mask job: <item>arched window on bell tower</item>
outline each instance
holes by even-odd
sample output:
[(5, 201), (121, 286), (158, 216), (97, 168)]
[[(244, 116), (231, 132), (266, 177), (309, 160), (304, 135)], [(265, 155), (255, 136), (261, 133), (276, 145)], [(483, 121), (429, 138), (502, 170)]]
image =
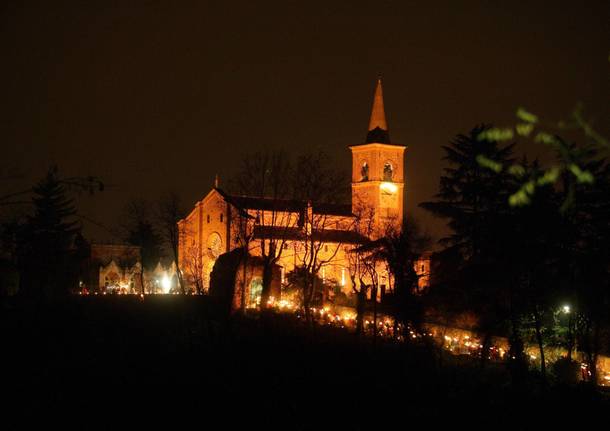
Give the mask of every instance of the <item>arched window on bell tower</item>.
[(393, 181), (393, 168), (391, 163), (387, 161), (384, 165), (383, 172), (383, 181)]
[(361, 181), (368, 181), (369, 179), (369, 167), (367, 162), (364, 162), (361, 169)]

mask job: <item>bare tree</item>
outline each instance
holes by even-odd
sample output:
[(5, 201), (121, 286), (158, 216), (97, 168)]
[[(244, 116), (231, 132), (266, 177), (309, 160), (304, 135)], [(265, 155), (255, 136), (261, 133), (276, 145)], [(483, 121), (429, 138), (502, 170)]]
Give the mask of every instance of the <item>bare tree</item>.
[[(288, 157), (283, 151), (274, 152), (257, 153), (246, 156), (242, 161), (242, 166), (233, 181), (233, 187), (237, 193), (259, 199), (255, 225), (257, 244), (263, 263), (263, 273), (261, 301), (261, 307), (265, 308), (268, 304), (271, 288), (273, 268), (281, 257), (290, 233), (298, 226), (299, 219), (298, 206), (296, 202), (290, 199), (291, 195), (290, 180), (293, 171)], [(251, 237), (246, 234), (247, 243), (249, 247)], [(244, 255), (250, 250), (246, 249)]]
[(246, 309), (246, 298), (247, 276), (247, 272), (248, 258), (250, 254), (250, 249), (252, 245), (254, 230), (254, 220), (244, 211), (236, 220), (237, 228), (234, 237), (235, 245), (243, 250), (241, 254), (241, 268), (242, 272), (241, 283), (239, 295), (240, 305), (240, 310), (243, 311)]
[[(336, 223), (337, 217), (325, 212), (322, 206), (337, 203), (345, 197), (347, 189), (343, 189), (342, 185), (347, 183), (346, 175), (333, 167), (328, 157), (322, 152), (307, 153), (298, 157), (294, 166), (286, 154), (281, 152), (255, 153), (244, 158), (240, 171), (233, 181), (233, 187), (239, 194), (259, 199), (256, 208), (256, 218), (252, 232), (255, 239), (253, 249), (258, 248), (263, 264), (263, 287), (261, 297), (261, 306), (266, 307), (270, 296), (273, 268), (281, 258), (289, 240), (305, 241), (305, 251), (299, 255), (302, 265), (313, 277), (329, 259), (320, 259), (320, 249), (332, 243), (334, 256), (339, 249), (342, 242), (326, 241), (321, 234)], [(314, 291), (308, 291), (304, 301), (312, 297)]]
[[(368, 270), (366, 262), (370, 254), (370, 250), (367, 248), (368, 243), (364, 243), (346, 253), (348, 261), (348, 270), (353, 292), (356, 296), (356, 334), (359, 335), (363, 333), (364, 316), (366, 308), (366, 299), (371, 283), (368, 279)], [(374, 229), (375, 212), (373, 208), (362, 205), (357, 205), (355, 225), (355, 230), (364, 237), (369, 238), (372, 236)]]
[(341, 186), (347, 182), (344, 173), (333, 168), (327, 155), (322, 152), (304, 154), (298, 157), (296, 162), (293, 180), (293, 190), (295, 198), (302, 202), (308, 202), (302, 220), (303, 251), (296, 255), (300, 262), (300, 266), (306, 276), (302, 287), (303, 291), (303, 304), (307, 320), (311, 321), (311, 306), (317, 288), (314, 284), (321, 269), (335, 258), (345, 242), (350, 240), (343, 233), (353, 228), (354, 220), (351, 214), (341, 216), (339, 211), (334, 211), (342, 202), (345, 196), (345, 191)]
[(183, 268), (186, 275), (198, 295), (204, 294), (204, 282), (203, 278), (204, 268), (202, 256), (202, 247), (198, 245), (188, 246), (184, 256), (182, 256), (183, 262)]
[(142, 199), (133, 199), (128, 202), (124, 209), (120, 229), (123, 233), (123, 238), (130, 244), (141, 247), (141, 257), (142, 269), (139, 275), (141, 291), (142, 295), (146, 293), (146, 285), (144, 277), (145, 270), (152, 270), (159, 261), (161, 254), (161, 241), (153, 222), (152, 211), (150, 202)]
[(417, 272), (415, 266), (430, 243), (430, 237), (423, 233), (417, 222), (413, 220), (404, 220), (401, 226), (396, 223), (389, 223), (385, 226), (383, 235), (371, 244), (375, 259), (385, 262), (394, 282), (391, 307), (393, 311), (396, 331), (398, 322), (402, 322), (405, 329), (407, 323), (418, 324), (418, 310), (416, 296), (419, 278), (424, 275)]

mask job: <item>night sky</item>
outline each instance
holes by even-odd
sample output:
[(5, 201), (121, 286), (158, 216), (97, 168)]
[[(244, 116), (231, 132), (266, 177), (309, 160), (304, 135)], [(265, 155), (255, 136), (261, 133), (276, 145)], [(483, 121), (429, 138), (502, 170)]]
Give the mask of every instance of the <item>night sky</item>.
[[(18, 173), (19, 180), (2, 180), (2, 192), (14, 190), (37, 179), (55, 162), (66, 175), (96, 174), (113, 186), (103, 193), (82, 199), (81, 212), (109, 227), (117, 225), (123, 206), (134, 196), (152, 199), (170, 189), (178, 190), (189, 206), (207, 194), (217, 172), (222, 180), (231, 177), (244, 153), (267, 148), (282, 148), (294, 154), (310, 147), (327, 149), (342, 170), (350, 167), (349, 145), (361, 143), (365, 138), (375, 79), (382, 73), (386, 108), (392, 141), (407, 145), (407, 210), (414, 213), (433, 234), (441, 234), (443, 223), (415, 208), (419, 202), (430, 199), (437, 189), (442, 166), (442, 147), (457, 133), (467, 131), (477, 123), (512, 124), (516, 108), (521, 105), (551, 121), (566, 117), (577, 102), (582, 101), (602, 131), (608, 135), (610, 120), (609, 90), (610, 8), (607, 1), (499, 2), (376, 1), (371, 3), (290, 1), (266, 2), (248, 1), (77, 1), (7, 2), (1, 6), (0, 34), (2, 98), (0, 128), (4, 156), (0, 166), (4, 176)], [(105, 230), (86, 224), (86, 232), (91, 238), (110, 239)]]

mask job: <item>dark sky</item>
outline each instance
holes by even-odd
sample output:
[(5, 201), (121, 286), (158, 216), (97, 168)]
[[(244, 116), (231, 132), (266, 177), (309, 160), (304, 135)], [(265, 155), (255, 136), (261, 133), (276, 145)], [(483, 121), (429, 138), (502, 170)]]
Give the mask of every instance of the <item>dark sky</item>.
[[(436, 235), (444, 224), (416, 209), (416, 204), (433, 196), (442, 169), (441, 148), (457, 133), (469, 130), (476, 123), (512, 124), (516, 107), (523, 106), (549, 120), (565, 118), (578, 100), (583, 102), (602, 130), (608, 131), (610, 83), (609, 77), (610, 7), (607, 1), (486, 2), (390, 1), (360, 2), (260, 1), (78, 1), (9, 2), (1, 6), (0, 42), (2, 57), (0, 80), (3, 85), (0, 124), (3, 149), (2, 171), (19, 173), (23, 184), (38, 178), (55, 162), (64, 174), (97, 174), (116, 187), (81, 202), (83, 213), (109, 226), (117, 223), (122, 208), (132, 195), (152, 199), (169, 189), (178, 190), (189, 205), (207, 194), (216, 173), (228, 179), (244, 153), (265, 148), (282, 148), (295, 153), (312, 146), (328, 150), (342, 169), (350, 167), (349, 145), (364, 141), (376, 75), (383, 74), (386, 109), (392, 140), (407, 145), (407, 207)], [(104, 238), (105, 232), (89, 226), (86, 231), (95, 238)], [(19, 183), (3, 181), (2, 189), (19, 188)]]

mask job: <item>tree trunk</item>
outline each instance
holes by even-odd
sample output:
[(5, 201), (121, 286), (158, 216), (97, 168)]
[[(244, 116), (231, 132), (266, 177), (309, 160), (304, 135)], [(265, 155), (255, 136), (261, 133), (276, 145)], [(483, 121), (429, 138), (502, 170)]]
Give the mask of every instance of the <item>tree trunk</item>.
[(567, 345), (567, 356), (568, 360), (572, 361), (572, 353), (574, 349), (574, 340), (573, 321), (572, 314), (571, 312), (568, 318), (568, 333), (567, 338), (568, 336)]
[(589, 366), (591, 375), (591, 381), (594, 385), (598, 385), (597, 362), (599, 353), (600, 341), (600, 324), (594, 321), (593, 326), (591, 357)]
[(488, 361), (491, 344), (492, 337), (490, 333), (486, 332), (483, 337), (483, 338), (480, 361), (481, 368), (484, 368)]
[(246, 297), (247, 275), (248, 253), (246, 246), (242, 255), (242, 289), (240, 301), (240, 308), (243, 313), (246, 308)]
[(516, 316), (511, 315), (511, 337), (509, 338), (510, 346), (509, 345), (510, 351), (515, 358), (519, 360), (522, 360), (524, 356), (524, 345), (523, 341)]
[(261, 302), (260, 306), (261, 310), (268, 308), (268, 303), (270, 294), (272, 279), (273, 262), (265, 260), (263, 270), (262, 290), (261, 295)]
[(313, 327), (313, 317), (311, 311), (311, 304), (313, 296), (313, 291), (314, 287), (312, 281), (309, 280), (309, 277), (306, 277), (303, 292), (303, 305), (305, 314), (306, 322), (309, 326)]
[(356, 333), (358, 336), (362, 335), (363, 331), (364, 315), (365, 311), (366, 299), (366, 290), (365, 286), (361, 283), (360, 289), (357, 294), (357, 300), (356, 309), (357, 313), (356, 320)]
[(378, 333), (377, 316), (377, 287), (375, 286), (372, 290), (371, 298), (373, 301), (373, 325), (374, 329), (373, 338), (373, 342), (374, 346), (376, 346)]
[(176, 270), (178, 282), (181, 290), (182, 295), (186, 295), (186, 289), (184, 285), (184, 281), (183, 278), (182, 273), (176, 259)]
[(308, 326), (312, 324), (313, 320), (311, 312), (311, 305), (307, 294), (305, 294), (303, 303), (305, 316), (306, 322)]
[(539, 350), (540, 358), (541, 366), (540, 364), (540, 369), (544, 383), (546, 383), (546, 369), (544, 349), (543, 342), (541, 317), (537, 307), (534, 307), (534, 318), (536, 338)]
[(141, 295), (144, 296), (145, 294), (144, 279), (143, 274), (144, 270), (142, 267), (142, 269), (139, 275), (140, 275), (141, 291)]

